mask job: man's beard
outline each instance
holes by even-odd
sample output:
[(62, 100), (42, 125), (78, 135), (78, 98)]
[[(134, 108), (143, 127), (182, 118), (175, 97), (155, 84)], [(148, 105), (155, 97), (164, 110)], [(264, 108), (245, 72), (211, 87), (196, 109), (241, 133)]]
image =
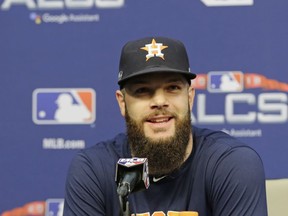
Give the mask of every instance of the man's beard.
[(141, 121), (138, 123), (130, 117), (126, 106), (126, 123), (128, 139), (132, 154), (135, 157), (144, 158), (148, 158), (149, 168), (149, 173), (154, 176), (159, 176), (164, 175), (170, 173), (181, 166), (184, 161), (186, 155), (186, 151), (189, 141), (191, 133), (191, 116), (189, 110), (186, 114), (183, 119), (179, 119), (177, 115), (163, 110), (159, 110), (152, 114), (152, 116), (158, 114), (168, 114), (173, 116), (175, 120), (175, 131), (174, 135), (165, 138), (155, 139), (145, 136), (143, 125), (145, 120)]

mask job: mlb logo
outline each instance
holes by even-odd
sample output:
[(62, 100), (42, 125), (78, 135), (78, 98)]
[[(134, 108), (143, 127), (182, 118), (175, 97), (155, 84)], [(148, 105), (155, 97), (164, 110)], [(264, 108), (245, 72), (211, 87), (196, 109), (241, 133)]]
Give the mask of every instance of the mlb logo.
[(74, 88), (68, 89), (64, 88), (60, 89), (54, 89), (50, 88), (44, 89), (35, 89), (33, 93), (32, 111), (33, 119), (34, 124), (92, 124), (95, 120), (95, 100), (96, 102), (95, 91), (92, 89), (88, 89)]
[(64, 199), (49, 199), (47, 200), (46, 201), (46, 212), (45, 216), (63, 216), (64, 204)]
[(236, 92), (240, 92), (243, 91), (243, 83), (244, 77), (242, 72), (234, 71), (213, 71), (208, 73), (208, 79), (207, 88), (209, 92), (216, 93)]

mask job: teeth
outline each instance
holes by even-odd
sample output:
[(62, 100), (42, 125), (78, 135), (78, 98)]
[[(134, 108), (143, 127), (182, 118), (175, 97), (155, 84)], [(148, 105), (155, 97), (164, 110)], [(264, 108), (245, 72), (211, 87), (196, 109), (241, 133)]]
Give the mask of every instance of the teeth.
[(151, 119), (151, 122), (155, 123), (159, 123), (166, 122), (170, 119), (166, 118), (164, 119)]

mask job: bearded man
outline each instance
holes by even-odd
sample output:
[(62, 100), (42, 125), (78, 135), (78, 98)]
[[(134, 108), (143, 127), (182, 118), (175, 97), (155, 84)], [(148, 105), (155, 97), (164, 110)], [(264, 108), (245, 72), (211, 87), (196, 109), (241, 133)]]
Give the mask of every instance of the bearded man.
[(195, 92), (190, 81), (196, 77), (190, 70), (187, 52), (182, 42), (170, 38), (160, 37), (150, 37), (128, 42), (122, 49), (118, 78), (119, 90), (116, 91), (116, 98), (122, 115), (125, 119), (128, 132), (119, 134), (111, 140), (99, 143), (78, 153), (72, 162), (67, 177), (64, 210), (64, 216), (80, 216), (84, 215), (103, 216), (118, 216), (122, 206), (117, 193), (117, 186), (115, 182), (115, 167), (119, 158), (147, 158), (149, 165), (149, 176), (151, 184), (148, 189), (129, 194), (126, 198), (129, 202), (128, 213), (134, 216), (164, 215), (207, 216), (226, 216), (231, 215), (242, 216), (266, 216), (267, 212), (264, 171), (261, 159), (253, 149), (223, 132), (197, 128), (191, 125), (191, 115)]

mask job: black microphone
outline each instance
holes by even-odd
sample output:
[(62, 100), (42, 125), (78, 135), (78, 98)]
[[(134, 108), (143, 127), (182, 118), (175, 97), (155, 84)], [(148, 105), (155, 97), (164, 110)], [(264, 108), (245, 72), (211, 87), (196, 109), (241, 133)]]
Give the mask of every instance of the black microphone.
[(118, 184), (117, 191), (118, 195), (122, 197), (127, 197), (130, 193), (138, 191), (143, 189), (147, 189), (148, 188), (150, 184), (149, 180), (148, 167), (148, 159), (146, 158), (139, 158), (133, 157), (135, 158), (120, 158), (117, 163), (116, 166), (116, 172), (115, 179), (117, 186)]

